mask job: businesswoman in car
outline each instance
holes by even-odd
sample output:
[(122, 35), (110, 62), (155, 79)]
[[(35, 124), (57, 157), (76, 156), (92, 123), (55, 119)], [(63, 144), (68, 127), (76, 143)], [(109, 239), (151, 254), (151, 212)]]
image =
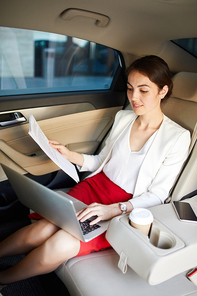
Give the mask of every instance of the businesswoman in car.
[[(69, 191), (70, 195), (86, 203), (88, 206), (81, 211), (77, 213), (79, 221), (83, 221), (93, 216), (97, 216), (91, 223), (96, 223), (101, 220), (107, 220), (123, 213), (128, 213), (138, 207), (148, 207), (162, 204), (167, 197), (172, 186), (187, 156), (190, 139), (190, 133), (165, 116), (161, 110), (161, 100), (168, 98), (172, 91), (171, 75), (167, 64), (160, 58), (156, 56), (145, 56), (133, 62), (127, 71), (127, 94), (132, 110), (121, 111), (117, 113), (112, 129), (103, 149), (98, 155), (91, 156), (77, 153), (69, 150), (62, 145), (54, 141), (50, 141), (50, 145), (70, 161), (79, 166), (81, 171), (92, 171), (92, 174)], [(87, 254), (110, 246), (103, 234), (87, 243), (81, 242), (73, 236), (39, 216), (39, 221), (21, 229), (0, 243), (0, 257), (16, 254), (29, 253), (26, 257), (13, 267), (0, 272), (1, 288), (12, 282), (37, 275), (53, 271), (62, 263), (70, 258)], [(31, 217), (36, 218), (36, 214)]]

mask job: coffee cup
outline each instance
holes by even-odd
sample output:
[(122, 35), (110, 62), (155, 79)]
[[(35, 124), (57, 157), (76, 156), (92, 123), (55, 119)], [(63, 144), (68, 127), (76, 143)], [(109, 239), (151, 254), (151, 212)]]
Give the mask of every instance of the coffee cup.
[(152, 213), (148, 210), (143, 208), (136, 208), (130, 213), (129, 218), (129, 224), (133, 227), (137, 229), (141, 230), (142, 233), (148, 236), (150, 229), (151, 226), (153, 221), (153, 217)]

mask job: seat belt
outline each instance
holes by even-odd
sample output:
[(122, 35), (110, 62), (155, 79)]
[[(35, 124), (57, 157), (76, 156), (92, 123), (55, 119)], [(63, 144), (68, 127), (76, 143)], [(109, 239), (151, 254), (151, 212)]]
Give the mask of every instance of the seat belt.
[(180, 199), (180, 201), (190, 198), (196, 195), (197, 195), (197, 189), (184, 196)]

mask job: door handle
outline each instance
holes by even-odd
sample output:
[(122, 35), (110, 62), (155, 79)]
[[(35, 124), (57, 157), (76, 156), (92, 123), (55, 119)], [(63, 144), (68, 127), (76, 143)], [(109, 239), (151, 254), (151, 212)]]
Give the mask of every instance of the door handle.
[(24, 122), (28, 121), (27, 120), (21, 112), (11, 112), (13, 113), (8, 113), (0, 114), (0, 126), (2, 126), (3, 127), (12, 125), (17, 124)]

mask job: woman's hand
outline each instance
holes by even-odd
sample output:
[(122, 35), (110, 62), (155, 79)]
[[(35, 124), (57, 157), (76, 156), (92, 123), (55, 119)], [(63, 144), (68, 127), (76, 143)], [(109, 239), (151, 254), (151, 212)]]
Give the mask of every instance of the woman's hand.
[(91, 220), (90, 225), (93, 225), (97, 223), (102, 220), (108, 220), (116, 216), (121, 214), (118, 204), (105, 205), (97, 203), (93, 203), (91, 204), (85, 208), (84, 208), (78, 212), (77, 213), (78, 220), (79, 220), (82, 222), (94, 216), (96, 216), (96, 217), (92, 222)]
[(53, 141), (49, 140), (49, 145), (57, 151), (70, 162), (80, 166), (82, 166), (84, 161), (84, 158), (82, 154), (69, 150), (68, 148), (56, 141)]
[(49, 140), (49, 145), (56, 150), (63, 156), (67, 159), (71, 158), (70, 157), (71, 152), (68, 148), (56, 141), (53, 141)]
[[(119, 203), (109, 204), (111, 205), (105, 205), (97, 203), (93, 203), (88, 206), (77, 212), (77, 217), (79, 221), (83, 222), (88, 219), (94, 216), (96, 216), (96, 217), (92, 222), (91, 220), (90, 225), (93, 225), (97, 223), (102, 220), (107, 220), (111, 219), (116, 216), (121, 215), (122, 213), (119, 206)], [(127, 212), (131, 212), (133, 210), (133, 206), (131, 202), (129, 201), (127, 202), (125, 202), (125, 203), (127, 207)]]

